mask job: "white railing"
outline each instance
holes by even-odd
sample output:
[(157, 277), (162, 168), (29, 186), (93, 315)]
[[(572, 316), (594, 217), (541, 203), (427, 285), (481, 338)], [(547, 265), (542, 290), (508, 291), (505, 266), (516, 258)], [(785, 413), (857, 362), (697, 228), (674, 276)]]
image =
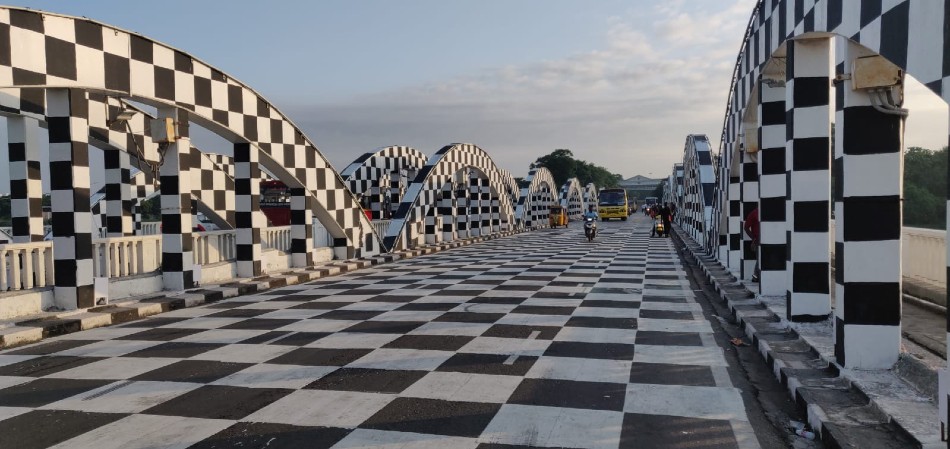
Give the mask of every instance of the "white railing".
[[(902, 248), (901, 252), (902, 276), (920, 278), (941, 285), (946, 285), (947, 256), (946, 231), (922, 228), (902, 227)], [(829, 233), (832, 257), (834, 256), (835, 221), (831, 219)]]
[(52, 242), (35, 242), (33, 243), (11, 244), (0, 245), (0, 291), (24, 290), (45, 287), (53, 284), (53, 263)]
[(161, 262), (161, 235), (156, 235), (144, 236), (114, 237), (110, 238), (93, 240), (93, 274), (97, 277), (115, 278), (153, 272), (159, 269)]
[(389, 227), (391, 220), (373, 220), (372, 224), (376, 233), (381, 240), (385, 237)]
[(160, 234), (161, 228), (160, 230), (161, 221), (157, 221), (153, 222), (141, 222), (141, 235), (155, 235)]
[(192, 234), (193, 246), (194, 263), (198, 265), (206, 265), (236, 259), (236, 231), (232, 230), (221, 230), (217, 231), (210, 231)]
[(269, 227), (262, 230), (261, 237), (262, 249), (274, 249), (285, 252), (289, 252), (291, 248), (291, 226), (274, 227)]

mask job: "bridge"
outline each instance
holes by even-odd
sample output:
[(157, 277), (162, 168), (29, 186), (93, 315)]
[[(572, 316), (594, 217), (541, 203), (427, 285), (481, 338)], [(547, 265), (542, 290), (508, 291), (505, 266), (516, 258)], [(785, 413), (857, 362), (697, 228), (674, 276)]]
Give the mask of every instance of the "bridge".
[[(3, 348), (63, 337), (0, 353), (0, 403), (0, 427), (22, 447), (152, 444), (235, 444), (274, 434), (284, 443), (356, 448), (394, 441), (466, 448), (495, 444), (559, 447), (663, 447), (672, 437), (712, 447), (767, 448), (774, 431), (754, 428), (750, 403), (725, 370), (737, 362), (717, 342), (729, 324), (717, 324), (691, 272), (702, 272), (744, 334), (766, 361), (782, 387), (806, 410), (802, 418), (826, 441), (849, 441), (851, 431), (922, 447), (943, 446), (940, 425), (947, 424), (946, 362), (929, 382), (934, 395), (912, 393), (910, 411), (871, 387), (866, 374), (897, 377), (915, 363), (902, 349), (901, 175), (903, 77), (909, 73), (947, 101), (950, 96), (945, 6), (937, 2), (833, 0), (762, 0), (753, 11), (735, 66), (718, 152), (705, 135), (690, 134), (668, 180), (664, 200), (678, 206), (674, 239), (650, 239), (646, 218), (603, 225), (600, 246), (585, 245), (571, 232), (546, 230), (548, 207), (560, 203), (575, 220), (597, 195), (598, 187), (572, 179), (558, 187), (547, 168), (531, 166), (521, 183), (492, 160), (490, 152), (471, 143), (451, 143), (429, 155), (408, 146), (387, 146), (365, 153), (338, 173), (295, 123), (250, 87), (183, 51), (95, 20), (15, 8), (0, 8), (0, 113), (7, 119), (13, 223), (0, 249), (0, 317), (16, 323), (0, 328)], [(867, 430), (830, 412), (835, 402), (878, 411)], [(49, 149), (50, 232), (43, 225), (40, 160)], [(99, 193), (91, 190), (90, 151), (102, 151), (107, 185)], [(189, 137), (197, 126), (228, 142), (227, 148), (196, 148)], [(69, 423), (60, 433), (40, 434), (28, 429), (48, 415)], [(745, 217), (757, 208), (761, 219), (761, 245), (742, 232)], [(275, 181), (286, 190), (276, 205), (260, 194), (263, 181)], [(143, 221), (141, 205), (151, 197), (160, 201), (161, 221)], [(268, 226), (267, 207), (289, 208), (287, 226)], [(199, 212), (220, 230), (193, 231)], [(39, 128), (47, 128), (47, 145), (38, 142)]]

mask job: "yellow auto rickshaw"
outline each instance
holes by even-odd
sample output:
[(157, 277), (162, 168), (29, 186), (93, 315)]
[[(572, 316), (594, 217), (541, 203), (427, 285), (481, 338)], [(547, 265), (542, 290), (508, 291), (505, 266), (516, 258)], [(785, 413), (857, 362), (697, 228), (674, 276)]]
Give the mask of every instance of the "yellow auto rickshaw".
[(559, 226), (568, 226), (568, 218), (566, 209), (559, 205), (552, 205), (549, 210), (549, 223), (550, 227), (555, 228)]

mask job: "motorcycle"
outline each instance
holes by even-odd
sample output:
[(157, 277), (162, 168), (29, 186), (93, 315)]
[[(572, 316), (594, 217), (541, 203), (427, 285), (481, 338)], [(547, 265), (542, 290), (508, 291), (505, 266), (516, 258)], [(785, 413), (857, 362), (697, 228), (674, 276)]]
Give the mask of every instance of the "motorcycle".
[(585, 217), (584, 229), (585, 235), (588, 239), (589, 242), (592, 242), (596, 234), (597, 230), (596, 220), (591, 217)]

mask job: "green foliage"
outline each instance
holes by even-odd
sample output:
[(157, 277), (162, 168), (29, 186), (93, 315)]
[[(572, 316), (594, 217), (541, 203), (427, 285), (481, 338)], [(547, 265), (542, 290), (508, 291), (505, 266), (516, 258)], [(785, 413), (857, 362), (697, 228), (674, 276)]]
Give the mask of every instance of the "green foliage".
[(948, 151), (946, 147), (938, 151), (933, 151), (918, 147), (911, 147), (904, 152), (904, 205), (903, 221), (905, 226), (946, 229), (947, 169)]
[(139, 210), (142, 215), (142, 221), (152, 221), (161, 220), (160, 195), (157, 195), (144, 201), (139, 205)]
[(612, 173), (606, 168), (581, 160), (575, 159), (573, 153), (568, 149), (556, 149), (552, 153), (538, 158), (535, 163), (546, 168), (551, 172), (558, 186), (562, 185), (570, 178), (577, 177), (583, 185), (594, 183), (598, 188), (617, 187), (622, 175)]
[(664, 188), (666, 183), (666, 180), (664, 180), (659, 183), (650, 196), (658, 198), (657, 199), (658, 203), (662, 201)]

